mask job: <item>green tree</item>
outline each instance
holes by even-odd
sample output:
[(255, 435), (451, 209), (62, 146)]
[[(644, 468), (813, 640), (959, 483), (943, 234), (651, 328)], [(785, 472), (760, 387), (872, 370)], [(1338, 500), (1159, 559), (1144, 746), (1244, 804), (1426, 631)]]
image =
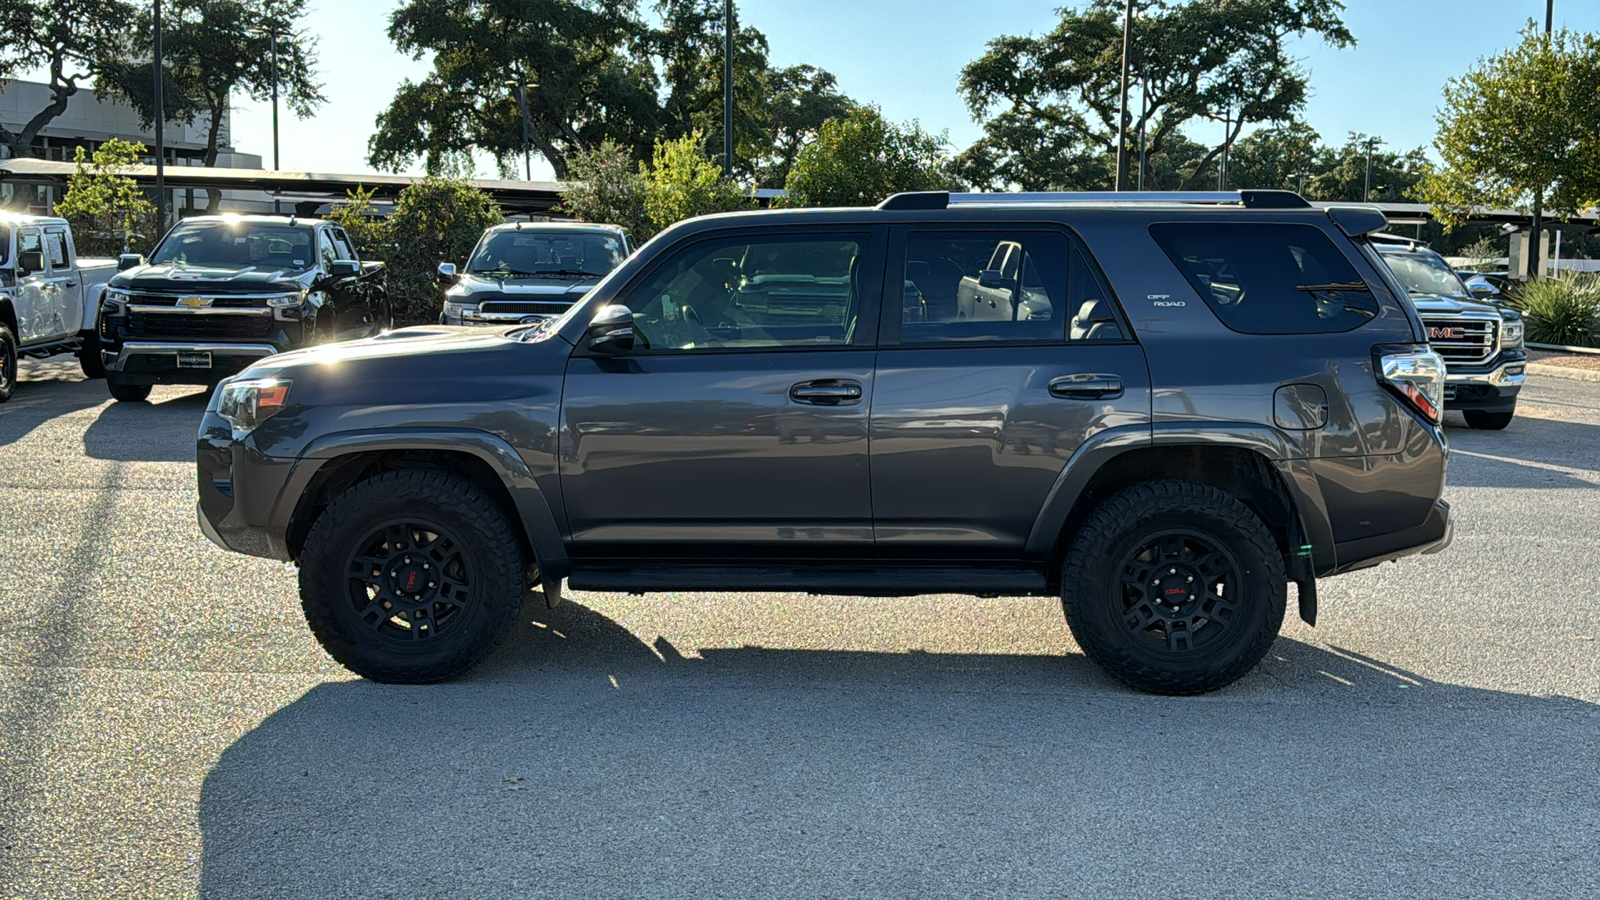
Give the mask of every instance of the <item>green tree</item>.
[(695, 132), (682, 138), (657, 142), (650, 166), (643, 173), (645, 184), (645, 209), (650, 224), (656, 232), (686, 218), (747, 208), (751, 203), (739, 188), (722, 177), (721, 169), (706, 158), (702, 151), (702, 133)]
[[(1376, 149), (1382, 142), (1361, 133), (1351, 132), (1342, 148), (1324, 148), (1319, 152), (1315, 175), (1308, 181), (1306, 195), (1316, 200), (1335, 201), (1406, 202), (1431, 169), (1425, 149), (1420, 147), (1401, 153)], [(1376, 141), (1371, 152), (1371, 172), (1370, 193), (1367, 189), (1368, 140)]]
[(97, 74), (105, 64), (123, 57), (127, 25), (137, 19), (137, 6), (128, 0), (8, 0), (0, 5), (0, 80), (10, 77), (21, 68), (44, 67), (49, 73), (50, 103), (30, 116), (17, 132), (0, 127), (0, 138), (15, 156), (28, 156), (40, 130), (66, 111), (69, 100), (80, 88), (81, 83)]
[(1565, 217), (1600, 201), (1600, 36), (1563, 29), (1547, 36), (1529, 24), (1519, 45), (1493, 57), (1479, 61), (1473, 70), (1446, 83), (1435, 144), (1444, 165), (1421, 183), (1418, 193), (1449, 224), (1461, 223), (1474, 207), (1531, 209), (1536, 228), (1544, 211)]
[(142, 143), (112, 139), (100, 145), (95, 151), (91, 162), (80, 145), (74, 153), (75, 173), (69, 177), (66, 193), (55, 210), (72, 224), (74, 241), (81, 256), (112, 256), (125, 252), (142, 252), (153, 244), (156, 230), (155, 207), (140, 192), (134, 179), (122, 173), (139, 162), (146, 148)]
[(334, 207), (325, 218), (342, 226), (363, 260), (386, 261), (392, 249), (388, 219), (379, 213), (373, 201), (375, 190), (358, 187), (347, 192), (346, 201)]
[(398, 48), (418, 59), (432, 54), (433, 72), (419, 82), (405, 81), (378, 120), (378, 129), (369, 142), (369, 162), (380, 169), (400, 169), (419, 159), (431, 174), (459, 168), (475, 148), (490, 153), (506, 176), (520, 167), (523, 132), (517, 85), (521, 82), (526, 92), (531, 147), (550, 163), (558, 178), (566, 178), (569, 155), (609, 137), (642, 156), (662, 121), (654, 68), (642, 47), (646, 31), (633, 0), (406, 0), (391, 14), (389, 35)]
[[(207, 141), (204, 164), (216, 165), (221, 125), (235, 91), (262, 102), (270, 98), (275, 77), (286, 108), (301, 118), (311, 115), (325, 100), (314, 72), (317, 60), (316, 39), (295, 26), (306, 17), (308, 0), (168, 0), (164, 11), (163, 58), (165, 72), (163, 101), (168, 121), (203, 120)], [(113, 61), (104, 66), (96, 85), (97, 94), (116, 96), (134, 107), (146, 129), (154, 123), (153, 71), (151, 62)], [(148, 10), (143, 10), (131, 34), (132, 57), (148, 60), (153, 56), (153, 24)], [(278, 32), (274, 64), (271, 32)]]
[(576, 151), (569, 159), (568, 188), (563, 197), (563, 208), (569, 215), (584, 221), (615, 224), (624, 227), (635, 241), (641, 241), (655, 232), (646, 211), (646, 179), (625, 147), (607, 140), (591, 150)]
[[(398, 197), (393, 211), (381, 227), (387, 251), (381, 258), (387, 263), (387, 288), (396, 324), (401, 326), (436, 322), (443, 305), (443, 293), (433, 280), (440, 261), (463, 263), (485, 229), (504, 220), (501, 210), (489, 195), (461, 180), (428, 177), (404, 189)], [(346, 216), (362, 214), (360, 199)]]
[(1296, 190), (1304, 193), (1309, 180), (1319, 173), (1319, 160), (1325, 149), (1317, 132), (1304, 122), (1294, 121), (1282, 126), (1260, 129), (1238, 141), (1228, 152), (1228, 183), (1230, 187)]
[[(1305, 104), (1308, 76), (1287, 47), (1291, 38), (1313, 33), (1335, 47), (1350, 46), (1355, 40), (1340, 18), (1344, 5), (1336, 0), (1136, 0), (1129, 59), (1130, 111), (1122, 126), (1132, 148), (1142, 126), (1147, 136), (1147, 161), (1152, 167), (1191, 121), (1210, 120), (1226, 124), (1224, 139), (1208, 150), (1178, 189), (1192, 186), (1215, 174), (1216, 157), (1252, 123), (1292, 121)], [(1004, 35), (989, 42), (987, 53), (964, 68), (959, 88), (972, 115), (986, 134), (963, 155), (959, 171), (976, 183), (990, 188), (1073, 189), (1113, 187), (1103, 176), (1104, 158), (1117, 148), (1123, 4), (1120, 0), (1089, 0), (1080, 8), (1062, 8), (1060, 23), (1044, 37)], [(1126, 183), (1136, 181), (1130, 165)]]
[(903, 127), (887, 122), (876, 107), (862, 107), (823, 125), (817, 139), (800, 151), (786, 182), (788, 206), (853, 206), (874, 205), (895, 192), (946, 189), (952, 184), (947, 137), (925, 133), (915, 121)]

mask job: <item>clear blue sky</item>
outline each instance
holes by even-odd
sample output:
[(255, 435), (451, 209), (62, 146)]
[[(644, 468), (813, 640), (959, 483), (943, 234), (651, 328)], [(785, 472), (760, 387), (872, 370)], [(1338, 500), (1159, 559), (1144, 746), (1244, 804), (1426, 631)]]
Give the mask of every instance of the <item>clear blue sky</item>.
[[(1053, 10), (1071, 0), (737, 0), (742, 21), (766, 33), (775, 65), (808, 63), (833, 71), (848, 96), (879, 105), (893, 121), (918, 120), (929, 131), (946, 130), (957, 149), (981, 136), (955, 92), (960, 69), (998, 35), (1047, 31), (1057, 19)], [(1304, 116), (1327, 142), (1340, 142), (1348, 130), (1380, 135), (1390, 148), (1403, 150), (1431, 144), (1442, 87), (1448, 78), (1465, 72), (1476, 60), (1511, 45), (1527, 19), (1543, 20), (1545, 0), (1348, 0), (1345, 21), (1359, 41), (1355, 49), (1337, 50), (1307, 40), (1293, 50), (1310, 71), (1312, 95)], [(350, 173), (370, 171), (364, 160), (373, 122), (403, 78), (421, 78), (429, 68), (396, 52), (384, 33), (395, 0), (313, 0), (309, 27), (321, 37), (321, 75), (328, 101), (313, 118), (301, 121), (285, 114), (281, 125), (284, 169)], [(236, 148), (261, 154), (271, 164), (270, 110), (242, 97), (234, 108), (233, 135)], [(1556, 25), (1587, 31), (1600, 31), (1600, 0), (1555, 0)], [(535, 177), (549, 177), (549, 170), (535, 158)], [(1204, 141), (1216, 137), (1198, 126), (1192, 136)], [(493, 175), (485, 164), (479, 174)]]

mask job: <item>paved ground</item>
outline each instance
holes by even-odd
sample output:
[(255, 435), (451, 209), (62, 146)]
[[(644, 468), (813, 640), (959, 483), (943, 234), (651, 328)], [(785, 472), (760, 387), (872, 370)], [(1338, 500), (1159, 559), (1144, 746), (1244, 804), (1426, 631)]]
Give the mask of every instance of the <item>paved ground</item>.
[(861, 602), (772, 595), (625, 597), (587, 594), (549, 614), (527, 606), (519, 633), (491, 663), (460, 684), (400, 689), (355, 681), (323, 656), (301, 622), (290, 568), (217, 551), (192, 526), (191, 439), (203, 397), (159, 388), (151, 405), (108, 405), (101, 383), (80, 383), (70, 365), (30, 364), (16, 398), (0, 414), (0, 897), (213, 897), (792, 896), (1597, 897), (1600, 883), (1593, 860), (1600, 819), (1600, 628), (1600, 384), (1535, 380), (1520, 417), (1502, 434), (1454, 429), (1449, 489), (1460, 527), (1451, 551), (1324, 582), (1322, 626), (1288, 625), (1261, 670), (1217, 695), (1182, 700), (1137, 695), (1108, 682), (1078, 654), (1053, 602), (948, 598)]

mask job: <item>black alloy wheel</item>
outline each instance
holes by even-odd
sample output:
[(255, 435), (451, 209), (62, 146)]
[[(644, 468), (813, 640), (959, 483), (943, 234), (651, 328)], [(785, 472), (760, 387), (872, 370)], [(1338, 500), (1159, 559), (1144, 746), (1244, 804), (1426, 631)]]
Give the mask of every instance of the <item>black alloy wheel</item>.
[(0, 323), (0, 403), (10, 399), (15, 389), (18, 379), (18, 363), (17, 340), (7, 324)]
[(1140, 483), (1116, 493), (1096, 507), (1071, 538), (1062, 571), (1062, 603), (1067, 622), (1084, 653), (1110, 675), (1139, 690), (1170, 694), (1197, 694), (1224, 687), (1249, 672), (1267, 652), (1281, 625), (1286, 605), (1287, 579), (1282, 552), (1272, 533), (1252, 509), (1230, 494), (1209, 485), (1170, 479)]
[(458, 623), (472, 599), (473, 571), (459, 540), (442, 526), (418, 518), (385, 523), (371, 530), (348, 554), (348, 598), (359, 620), (380, 640), (410, 643), (435, 639)]

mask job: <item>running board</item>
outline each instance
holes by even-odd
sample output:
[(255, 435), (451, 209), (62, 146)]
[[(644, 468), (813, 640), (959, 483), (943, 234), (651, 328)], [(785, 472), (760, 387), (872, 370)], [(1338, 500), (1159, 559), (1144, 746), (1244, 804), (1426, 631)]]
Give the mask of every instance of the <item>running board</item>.
[(1050, 595), (1043, 571), (1010, 566), (977, 567), (899, 566), (835, 568), (814, 565), (738, 567), (651, 565), (622, 569), (578, 566), (567, 577), (568, 587), (575, 590), (640, 594), (654, 592), (775, 592), (849, 596), (887, 597), (938, 594), (960, 594), (984, 597)]
[(41, 360), (66, 352), (76, 352), (82, 350), (82, 338), (73, 338), (72, 339), (52, 341), (46, 344), (17, 348), (18, 357)]

